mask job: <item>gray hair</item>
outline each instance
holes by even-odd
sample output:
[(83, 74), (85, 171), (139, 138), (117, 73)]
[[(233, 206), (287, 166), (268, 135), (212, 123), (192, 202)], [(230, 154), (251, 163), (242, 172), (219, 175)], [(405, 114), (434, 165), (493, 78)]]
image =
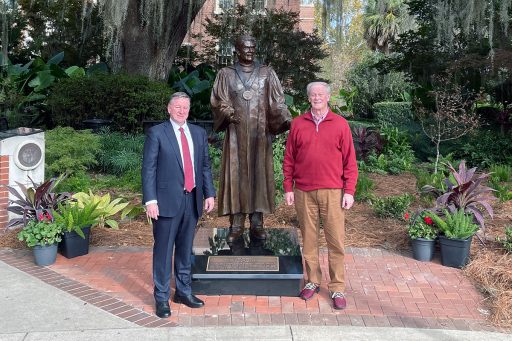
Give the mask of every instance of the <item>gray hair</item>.
[(172, 94), (168, 103), (169, 104), (175, 99), (181, 98), (185, 98), (189, 100), (190, 102), (190, 98), (189, 95), (184, 92), (176, 92)]
[(319, 85), (323, 86), (326, 90), (328, 94), (331, 94), (331, 88), (329, 84), (325, 82), (320, 81), (316, 81), (314, 82), (310, 82), (307, 86), (307, 95), (309, 96), (311, 88), (314, 86)]

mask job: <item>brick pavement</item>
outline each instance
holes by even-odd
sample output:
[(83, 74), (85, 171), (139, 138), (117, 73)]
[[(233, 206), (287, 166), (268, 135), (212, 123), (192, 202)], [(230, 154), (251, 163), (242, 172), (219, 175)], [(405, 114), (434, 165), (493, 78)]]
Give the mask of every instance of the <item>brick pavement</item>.
[[(0, 260), (79, 298), (87, 304), (91, 304), (138, 325), (151, 327), (168, 326), (281, 325), (334, 325), (379, 326), (498, 331), (485, 321), (487, 310), (484, 304), (484, 298), (458, 269), (444, 267), (437, 261), (422, 263), (407, 256), (375, 249), (347, 248), (346, 265), (347, 294), (348, 308), (340, 312), (332, 308), (326, 285), (322, 284), (320, 294), (306, 302), (296, 297), (243, 296), (236, 295), (198, 296), (206, 302), (205, 307), (198, 309), (191, 309), (183, 305), (171, 303), (172, 318), (161, 320), (154, 316), (151, 273), (151, 249), (123, 247), (114, 249), (102, 248), (92, 248), (88, 255), (67, 259), (59, 255), (55, 264), (48, 267), (35, 267), (30, 251), (0, 249)], [(321, 254), (322, 269), (326, 280), (327, 273), (327, 254), (324, 249)]]

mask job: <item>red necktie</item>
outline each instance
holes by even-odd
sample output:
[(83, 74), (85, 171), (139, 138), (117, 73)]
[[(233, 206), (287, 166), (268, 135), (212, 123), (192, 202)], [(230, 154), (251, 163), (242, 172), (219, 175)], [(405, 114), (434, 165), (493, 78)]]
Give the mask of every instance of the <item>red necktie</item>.
[(180, 126), (179, 130), (181, 133), (181, 141), (183, 157), (184, 165), (184, 169), (185, 189), (186, 191), (191, 192), (194, 187), (193, 168), (188, 141), (184, 132), (184, 129)]

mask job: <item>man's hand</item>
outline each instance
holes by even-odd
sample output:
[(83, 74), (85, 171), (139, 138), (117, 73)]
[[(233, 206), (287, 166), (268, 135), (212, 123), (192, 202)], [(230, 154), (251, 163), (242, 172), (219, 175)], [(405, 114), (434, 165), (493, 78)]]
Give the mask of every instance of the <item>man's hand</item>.
[(208, 197), (210, 198), (206, 198), (204, 202), (204, 210), (208, 213), (212, 211), (214, 207), (214, 197)]
[(152, 203), (147, 205), (146, 206), (146, 214), (148, 218), (152, 218), (153, 219), (158, 220), (159, 211), (157, 203)]
[(342, 204), (342, 208), (347, 209), (347, 210), (351, 208), (352, 207), (354, 202), (354, 198), (353, 195), (345, 193), (343, 197)]
[(233, 110), (229, 115), (229, 119), (230, 123), (238, 124), (240, 122), (240, 118), (238, 114), (234, 111), (234, 108)]
[(293, 205), (294, 203), (294, 192), (286, 192), (285, 195), (285, 201), (287, 205)]

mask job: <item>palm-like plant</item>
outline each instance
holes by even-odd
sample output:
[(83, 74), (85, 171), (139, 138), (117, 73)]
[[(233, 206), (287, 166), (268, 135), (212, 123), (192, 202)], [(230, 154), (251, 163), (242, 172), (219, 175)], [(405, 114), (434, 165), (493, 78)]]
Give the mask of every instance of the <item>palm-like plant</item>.
[(465, 213), (471, 214), (483, 230), (485, 228), (484, 219), (484, 212), (486, 211), (492, 219), (493, 211), (490, 202), (496, 199), (492, 192), (496, 191), (482, 184), (489, 178), (490, 173), (476, 173), (476, 167), (467, 170), (464, 159), (459, 165), (458, 172), (449, 162), (447, 165), (452, 176), (445, 179), (446, 189), (444, 192), (431, 186), (424, 186), (422, 191), (426, 192), (430, 192), (437, 196), (436, 203), (438, 210), (447, 209), (451, 214), (462, 208)]
[(407, 6), (404, 0), (394, 0), (388, 1), (374, 0), (368, 2), (365, 10), (365, 14), (363, 22), (364, 28), (364, 36), (369, 47), (373, 50), (377, 50), (385, 53), (389, 53), (389, 46), (392, 41), (397, 39), (398, 35), (414, 27), (414, 19), (407, 13)]
[(10, 220), (7, 226), (9, 228), (22, 224), (25, 227), (29, 221), (36, 219), (36, 212), (46, 212), (50, 213), (57, 208), (59, 204), (63, 203), (71, 197), (71, 194), (67, 192), (57, 193), (54, 192), (55, 187), (64, 179), (65, 175), (64, 174), (56, 178), (52, 178), (40, 184), (35, 183), (29, 176), (32, 186), (28, 187), (18, 182), (16, 182), (20, 190), (20, 193), (15, 187), (4, 185), (8, 190), (17, 200), (11, 200), (7, 208), (8, 212), (12, 212), (22, 217), (17, 217)]

